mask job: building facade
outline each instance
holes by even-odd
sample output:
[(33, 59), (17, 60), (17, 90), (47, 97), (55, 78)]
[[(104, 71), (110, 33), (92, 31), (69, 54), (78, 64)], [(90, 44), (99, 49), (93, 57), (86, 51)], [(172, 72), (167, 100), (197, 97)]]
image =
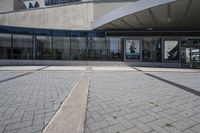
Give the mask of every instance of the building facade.
[(140, 66), (152, 66), (173, 67), (196, 68), (200, 68), (200, 15), (198, 14), (200, 7), (200, 0), (129, 0), (125, 1), (115, 0), (108, 1), (104, 0), (92, 1), (55, 1), (45, 0), (43, 6), (32, 9), (26, 9), (18, 11), (7, 11), (0, 13), (0, 56), (1, 62), (4, 62), (21, 61), (25, 64), (30, 61), (67, 61), (118, 61)]

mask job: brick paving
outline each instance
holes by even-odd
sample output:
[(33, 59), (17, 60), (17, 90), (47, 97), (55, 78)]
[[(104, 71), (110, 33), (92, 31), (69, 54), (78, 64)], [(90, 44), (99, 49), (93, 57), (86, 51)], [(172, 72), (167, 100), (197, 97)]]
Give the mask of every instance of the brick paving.
[[(145, 74), (148, 73), (193, 89), (199, 91), (200, 91), (200, 73), (193, 70), (183, 70), (176, 72), (176, 69), (158, 69), (144, 68), (149, 71), (138, 71), (129, 67), (93, 67), (89, 90), (87, 110), (85, 126), (85, 133), (200, 133), (200, 97), (189, 92)], [(0, 133), (41, 133), (50, 120), (62, 103), (80, 77), (81, 74), (87, 67), (46, 67), (28, 67), (0, 68)]]
[[(58, 109), (66, 96), (67, 96), (70, 90), (74, 85), (79, 78), (81, 72), (79, 71), (68, 72), (64, 71), (37, 71), (8, 81), (0, 83), (0, 133), (30, 133), (34, 132), (35, 133), (41, 133), (44, 128)], [(28, 72), (6, 71), (0, 71), (0, 75), (1, 79), (5, 79), (14, 76), (27, 73)]]
[[(88, 107), (86, 120), (85, 127), (85, 133), (200, 133), (200, 97), (176, 87), (166, 83), (144, 74), (143, 72), (128, 71), (94, 71), (92, 74), (88, 102)], [(174, 80), (179, 83), (193, 88), (198, 90), (199, 88), (200, 75), (196, 73), (187, 73), (181, 72), (182, 74), (178, 75), (173, 72), (168, 77), (169, 79)], [(156, 73), (163, 78), (167, 77), (168, 73), (163, 73)]]
[(170, 72), (151, 72), (151, 74), (158, 76), (171, 81), (175, 82), (180, 84), (194, 89), (198, 91), (200, 91), (200, 72), (192, 73), (184, 73), (178, 72), (174, 73)]

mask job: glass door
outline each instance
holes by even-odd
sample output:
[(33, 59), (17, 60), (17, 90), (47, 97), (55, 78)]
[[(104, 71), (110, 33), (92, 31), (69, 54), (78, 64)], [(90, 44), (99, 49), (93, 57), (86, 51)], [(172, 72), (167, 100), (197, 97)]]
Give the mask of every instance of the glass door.
[(182, 50), (182, 67), (187, 68), (200, 68), (200, 49), (198, 48), (193, 48), (183, 47)]
[(191, 48), (191, 53), (192, 67), (195, 68), (200, 68), (200, 49), (198, 48)]

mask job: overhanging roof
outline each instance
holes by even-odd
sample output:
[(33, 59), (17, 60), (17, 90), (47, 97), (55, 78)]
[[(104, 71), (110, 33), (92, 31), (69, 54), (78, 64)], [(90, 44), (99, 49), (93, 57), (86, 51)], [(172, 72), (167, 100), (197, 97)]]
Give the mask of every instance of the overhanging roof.
[(200, 0), (140, 0), (138, 1), (137, 1), (115, 10), (95, 20), (92, 24), (92, 29), (103, 30), (192, 30), (199, 31), (200, 29)]

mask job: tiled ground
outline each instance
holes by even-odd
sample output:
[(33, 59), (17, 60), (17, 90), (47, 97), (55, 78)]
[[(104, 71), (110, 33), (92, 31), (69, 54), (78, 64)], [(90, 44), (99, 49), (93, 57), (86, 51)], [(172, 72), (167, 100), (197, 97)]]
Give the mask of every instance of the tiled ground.
[(176, 73), (172, 72), (149, 72), (152, 74), (163, 78), (174, 82), (180, 84), (194, 89), (198, 91), (200, 91), (200, 72), (198, 73), (191, 73), (175, 72)]
[(4, 79), (14, 77), (18, 75), (27, 73), (27, 75), (19, 77), (0, 83), (0, 133), (6, 132), (18, 133), (22, 133), (41, 132), (57, 110), (71, 89), (79, 78), (81, 71), (43, 71), (28, 72), (6, 71), (0, 71), (0, 75), (1, 79)]
[[(138, 68), (144, 71), (137, 71), (136, 69), (129, 67), (93, 67), (89, 91), (85, 128), (85, 133), (200, 133), (200, 97), (168, 83), (164, 82), (144, 73), (149, 73), (167, 80), (171, 81), (198, 91), (200, 91), (200, 75), (199, 70), (195, 70), (151, 68)], [(53, 67), (40, 66), (36, 67), (0, 67), (0, 133), (41, 133), (70, 91), (86, 68), (87, 67)]]
[[(85, 133), (200, 133), (200, 97), (176, 87), (166, 83), (144, 74), (143, 72), (139, 72), (131, 71), (127, 72), (119, 71), (120, 72), (112, 71), (94, 71), (92, 74), (88, 103), (88, 108), (85, 127)], [(194, 73), (188, 73), (180, 72), (183, 74), (178, 74), (173, 72), (167, 75), (169, 73), (155, 73), (159, 76), (164, 76), (161, 78), (168, 78), (174, 80), (180, 84), (187, 85), (195, 89), (199, 88), (200, 78), (200, 74)]]

